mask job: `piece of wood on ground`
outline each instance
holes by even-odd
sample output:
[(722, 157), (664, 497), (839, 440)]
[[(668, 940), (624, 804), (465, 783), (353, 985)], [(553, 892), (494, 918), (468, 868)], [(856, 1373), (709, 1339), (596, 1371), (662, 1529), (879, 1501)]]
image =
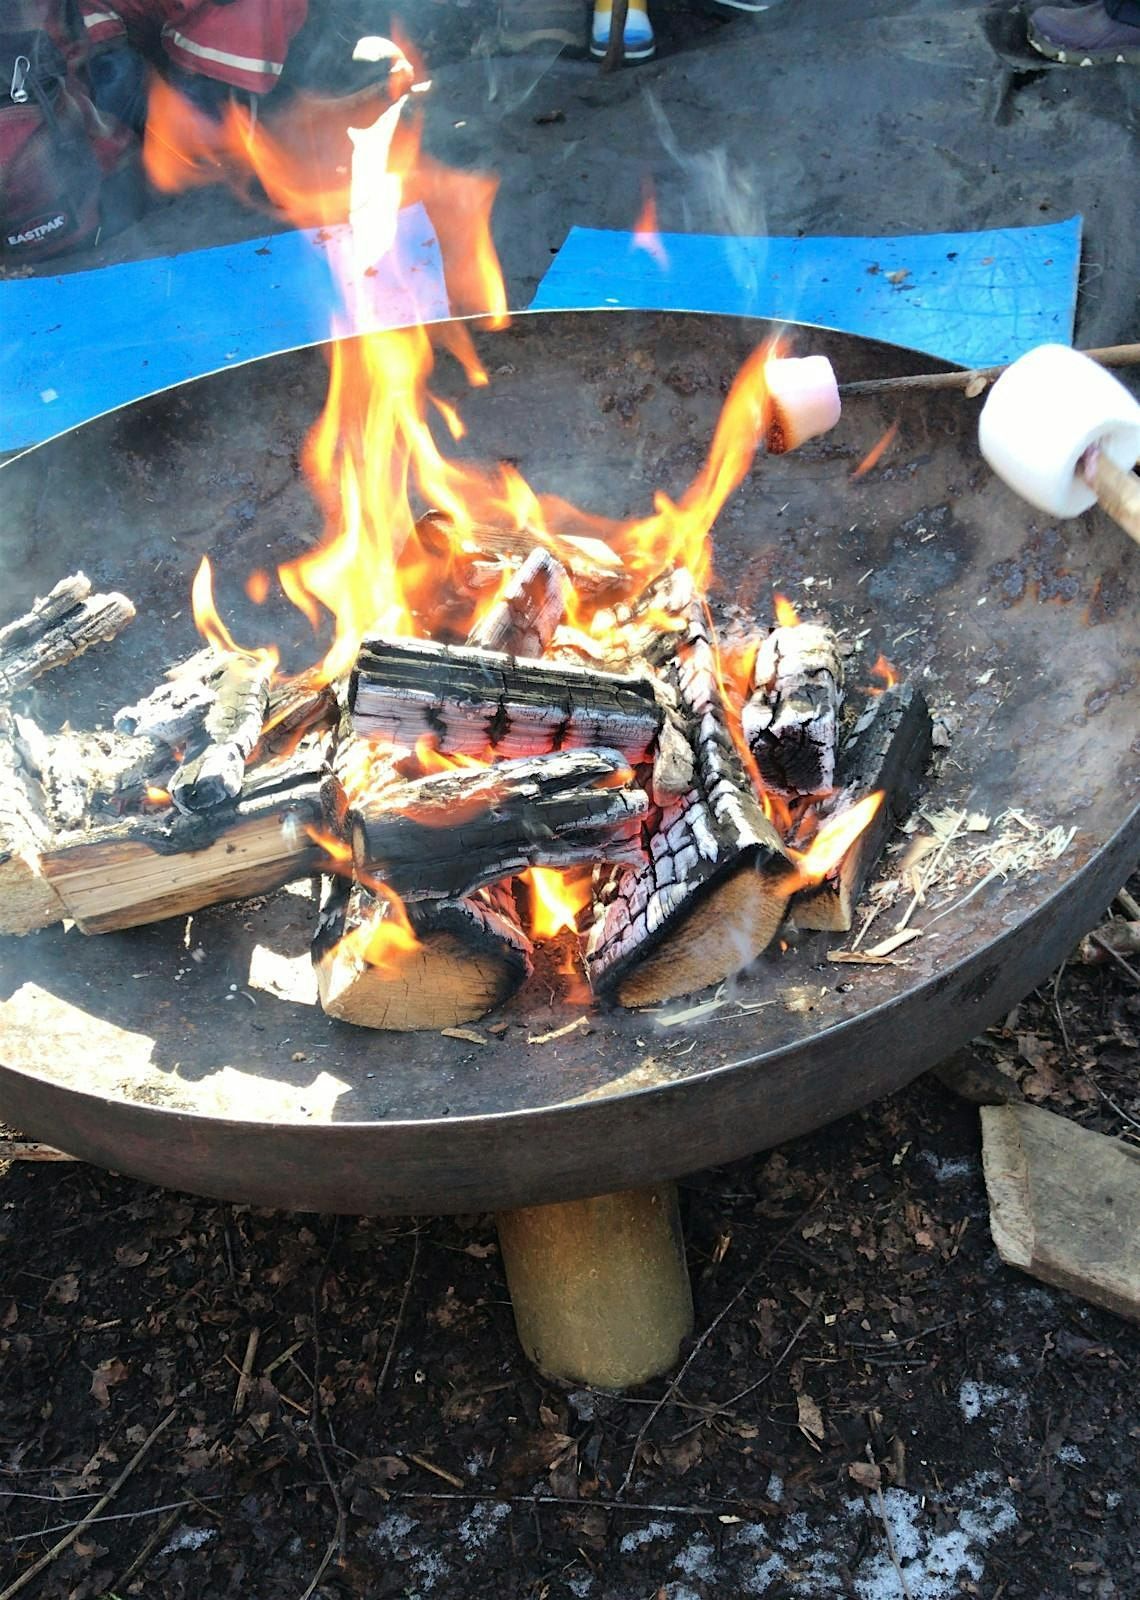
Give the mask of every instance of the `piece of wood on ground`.
[(767, 946), (783, 918), (787, 902), (790, 866), (778, 834), (766, 816), (735, 746), (721, 692), (716, 647), (707, 613), (688, 572), (677, 570), (650, 588), (630, 613), (616, 615), (617, 634), (641, 669), (654, 673), (664, 702), (672, 704), (691, 751), (692, 787), (684, 796), (655, 807), (644, 823), (649, 855), (640, 867), (603, 871), (596, 884), (592, 923), (585, 938), (585, 969), (596, 992), (626, 1005), (649, 1005), (717, 983), (752, 961)]
[(754, 659), (749, 696), (741, 715), (743, 732), (766, 789), (787, 797), (818, 795), (833, 788), (844, 677), (837, 637), (831, 628), (810, 622), (776, 627), (763, 639)]
[(1003, 1261), (1045, 1282), (1134, 1321), (1140, 1321), (1140, 1151), (1118, 1139), (1094, 1131), (1044, 1109), (1026, 1104), (982, 1107), (983, 1161), (993, 1239)]
[(838, 792), (821, 813), (821, 822), (838, 816), (865, 797), (881, 789), (885, 798), (869, 825), (847, 851), (839, 865), (819, 883), (803, 889), (793, 898), (790, 915), (798, 928), (833, 932), (850, 931), (860, 896), (894, 830), (913, 809), (921, 791), (932, 752), (932, 723), (926, 700), (916, 685), (902, 684), (886, 690), (871, 701), (841, 748), (836, 777)]

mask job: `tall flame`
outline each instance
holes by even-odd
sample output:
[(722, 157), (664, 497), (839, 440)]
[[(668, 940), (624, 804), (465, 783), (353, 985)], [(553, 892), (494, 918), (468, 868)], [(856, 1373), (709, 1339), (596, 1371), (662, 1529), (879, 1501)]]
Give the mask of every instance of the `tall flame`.
[(899, 675), (896, 669), (884, 654), (880, 653), (876, 661), (869, 669), (871, 676), (880, 680), (878, 684), (869, 688), (868, 692), (872, 695), (878, 695), (895, 686), (899, 680)]
[(537, 940), (551, 939), (564, 931), (575, 931), (582, 911), (590, 904), (592, 897), (592, 873), (589, 868), (567, 871), (533, 867), (520, 876), (531, 890), (531, 935)]
[(840, 863), (849, 849), (870, 824), (883, 802), (884, 793), (878, 790), (822, 824), (806, 849), (801, 851), (787, 847), (794, 864), (791, 884), (784, 883), (792, 891), (819, 882)]
[(774, 611), (777, 627), (790, 627), (798, 625), (800, 620), (798, 612), (789, 600), (781, 593), (776, 593), (774, 597)]
[(651, 180), (647, 178), (643, 181), (643, 202), (633, 228), (633, 248), (642, 249), (654, 259), (663, 271), (669, 270), (669, 257), (659, 232), (655, 194)]

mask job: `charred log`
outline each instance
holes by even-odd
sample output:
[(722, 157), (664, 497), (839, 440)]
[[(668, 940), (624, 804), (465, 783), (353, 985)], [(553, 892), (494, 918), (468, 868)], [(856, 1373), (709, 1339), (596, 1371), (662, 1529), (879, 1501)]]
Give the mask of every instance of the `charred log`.
[(503, 653), (513, 657), (534, 658), (542, 656), (550, 644), (555, 630), (564, 617), (570, 581), (565, 569), (548, 550), (537, 548), (531, 552), (491, 609), (472, 630), (467, 641), (468, 645), (482, 650)]
[(52, 831), (80, 829), (95, 821), (113, 819), (127, 809), (139, 809), (148, 785), (164, 786), (171, 772), (171, 755), (164, 745), (152, 740), (132, 738), (108, 731), (71, 731), (48, 735), (32, 718), (16, 715), (13, 719), (13, 746), (26, 771), (37, 783)]
[(580, 593), (591, 597), (622, 594), (630, 583), (630, 574), (620, 556), (600, 539), (582, 536), (549, 534), (528, 528), (503, 530), (480, 523), (461, 531), (444, 514), (432, 511), (419, 518), (411, 547), (438, 558), (443, 557), (458, 565), (465, 583), (474, 588), (500, 581), (504, 567), (524, 561), (537, 546), (545, 548), (560, 561)]
[(239, 798), (210, 812), (185, 815), (169, 807), (160, 814), (132, 817), (76, 835), (57, 837), (41, 855), (41, 869), (69, 915), (85, 933), (99, 933), (148, 923), (220, 903), (265, 893), (320, 869), (327, 857), (306, 830), (319, 827), (321, 816), (320, 785), (325, 766), (323, 737), (309, 736), (292, 755), (249, 771)]
[[(585, 941), (586, 970), (596, 991), (628, 1005), (648, 1004), (718, 982), (756, 957), (773, 937), (786, 909), (788, 861), (776, 831), (767, 820), (733, 742), (723, 699), (711, 624), (687, 574), (672, 573), (624, 624), (628, 648), (647, 659), (674, 700), (691, 749), (693, 783), (687, 795), (655, 809), (647, 820), (648, 857), (640, 867), (600, 873), (592, 924)], [(674, 631), (649, 626), (648, 617), (663, 607), (678, 622)]]
[(838, 762), (838, 793), (825, 812), (824, 819), (836, 816), (875, 790), (883, 790), (885, 799), (872, 821), (847, 852), (839, 866), (818, 885), (801, 890), (792, 901), (791, 914), (798, 928), (848, 932), (852, 926), (855, 907), (894, 829), (915, 808), (932, 754), (932, 722), (925, 698), (917, 687), (908, 684), (888, 689), (871, 701), (843, 745)]
[(742, 712), (742, 730), (766, 788), (787, 797), (823, 794), (833, 787), (844, 677), (836, 636), (830, 628), (808, 623), (777, 627), (762, 642), (755, 658), (750, 696)]
[(273, 668), (269, 661), (249, 655), (234, 654), (227, 657), (222, 672), (214, 686), (214, 698), (205, 715), (203, 729), (208, 743), (178, 767), (169, 785), (172, 801), (183, 813), (207, 810), (236, 798), (241, 791), (247, 759), (259, 741), (269, 705), (269, 686)]
[(631, 763), (644, 761), (654, 745), (663, 716), (647, 677), (607, 673), (557, 661), (525, 661), (466, 647), (448, 647), (417, 639), (375, 639), (364, 643), (350, 684), (349, 703), (359, 733), (410, 748), (426, 735), (440, 752), (484, 758), (489, 751), (499, 758), (528, 757), (544, 752), (602, 747), (619, 751)]
[(161, 741), (172, 749), (182, 747), (203, 728), (207, 711), (214, 702), (216, 686), (225, 668), (225, 658), (208, 646), (169, 670), (165, 681), (138, 702), (122, 707), (114, 713), (113, 724), (117, 732)]
[(77, 658), (94, 645), (112, 639), (135, 617), (135, 608), (129, 599), (118, 593), (92, 595), (90, 582), (81, 572), (61, 581), (47, 596), (36, 600), (29, 611), (0, 630), (0, 695), (13, 694), (46, 673)]
[[(51, 828), (44, 814), (41, 794), (19, 757), (8, 728), (0, 726), (0, 934), (24, 935), (59, 921), (65, 913), (50, 882), (42, 875), (40, 855), (50, 842)], [(0, 724), (8, 720), (0, 713)]]
[(533, 971), (532, 946), (519, 925), (508, 886), (489, 887), (463, 899), (427, 901), (408, 906), (407, 915), (417, 944), (394, 958), (368, 959), (381, 942), (383, 925), (393, 913), (390, 904), (360, 885), (339, 879), (329, 884), (313, 950), (322, 1007), (331, 1016), (359, 1026), (392, 1030), (433, 1030), (476, 1020), (508, 999)]
[(567, 751), (476, 768), (442, 772), (407, 783), (393, 784), (387, 774), (380, 785), (355, 796), (348, 809), (347, 827), (358, 872), (383, 882), (402, 898), (456, 898), (535, 866), (563, 867), (584, 862), (641, 860), (640, 829), (649, 804), (645, 792), (628, 784), (629, 771), (621, 754), (611, 750)]

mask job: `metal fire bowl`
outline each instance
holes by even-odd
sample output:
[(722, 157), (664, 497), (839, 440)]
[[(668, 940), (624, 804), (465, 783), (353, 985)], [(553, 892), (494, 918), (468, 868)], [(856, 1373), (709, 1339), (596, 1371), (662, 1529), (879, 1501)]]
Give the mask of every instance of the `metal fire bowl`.
[[(89, 938), (59, 928), (0, 945), (0, 1115), (32, 1136), (139, 1178), (231, 1200), (341, 1212), (461, 1211), (557, 1201), (688, 1173), (798, 1136), (896, 1089), (997, 1018), (1052, 970), (1100, 915), (1140, 854), (1134, 590), (1140, 557), (1099, 513), (1056, 527), (1022, 505), (985, 468), (975, 447), (976, 404), (950, 393), (852, 400), (835, 432), (794, 455), (759, 460), (715, 529), (716, 602), (768, 618), (774, 585), (861, 639), (863, 671), (881, 650), (963, 721), (930, 803), (998, 814), (1011, 806), (1041, 823), (1078, 829), (1065, 855), (1038, 872), (993, 883), (937, 920), (887, 968), (829, 965), (825, 952), (844, 940), (817, 934), (763, 958), (730, 986), (732, 1003), (688, 1024), (664, 1027), (650, 1014), (591, 1012), (588, 1027), (542, 1041), (579, 1013), (559, 998), (553, 961), (500, 1016), (507, 1030), (482, 1045), (447, 1036), (371, 1033), (327, 1020), (315, 1004), (307, 955), (314, 910), (307, 888), (123, 934)], [(9, 611), (74, 567), (133, 595), (140, 617), (124, 637), (42, 686), (34, 709), (47, 723), (103, 721), (196, 645), (188, 607), (189, 580), (203, 552), (215, 559), (220, 602), (240, 640), (262, 642), (271, 629), (240, 591), (249, 569), (269, 566), (316, 538), (320, 520), (297, 469), (298, 446), (321, 405), (327, 373), (321, 352), (308, 350), (204, 379), (96, 421), (17, 460), (1, 472)], [(534, 485), (611, 516), (645, 512), (657, 487), (676, 495), (699, 467), (731, 376), (767, 325), (705, 316), (588, 313), (521, 316), (509, 333), (477, 335), (492, 386), (470, 394), (454, 369), (437, 373), (439, 391), (462, 402), (472, 455), (513, 459)], [(911, 371), (929, 362), (865, 340), (793, 329), (799, 351), (826, 351), (844, 381)], [(853, 484), (851, 469), (894, 420), (900, 431), (882, 466)], [(306, 623), (283, 614), (301, 660), (314, 657)]]

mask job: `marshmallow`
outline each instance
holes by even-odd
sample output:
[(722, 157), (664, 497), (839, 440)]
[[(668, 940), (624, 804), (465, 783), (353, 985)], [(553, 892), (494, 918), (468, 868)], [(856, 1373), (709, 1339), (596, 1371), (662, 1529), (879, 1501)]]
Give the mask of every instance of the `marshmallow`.
[(772, 409), (773, 420), (768, 432), (768, 449), (774, 453), (782, 453), (830, 430), (840, 418), (841, 405), (836, 377), (830, 361), (820, 354), (801, 358), (774, 358), (766, 364), (765, 373)]

